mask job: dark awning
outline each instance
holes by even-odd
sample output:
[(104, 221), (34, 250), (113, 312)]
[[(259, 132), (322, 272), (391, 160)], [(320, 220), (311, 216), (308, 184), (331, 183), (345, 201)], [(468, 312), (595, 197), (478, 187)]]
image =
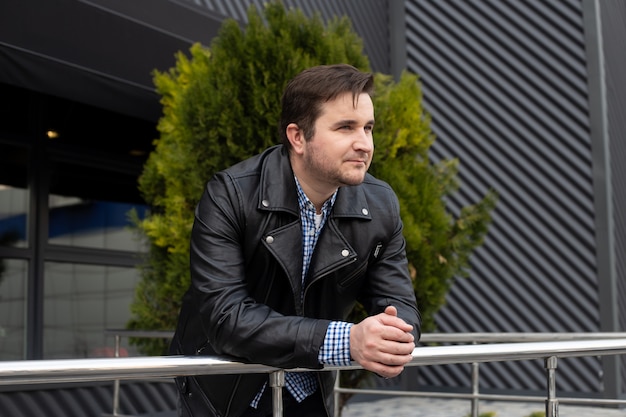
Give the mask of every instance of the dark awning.
[(218, 31), (224, 17), (212, 15), (198, 7), (180, 1), (166, 0), (15, 0), (0, 2), (0, 82), (72, 100), (148, 120), (158, 120), (161, 110), (152, 80), (153, 69), (167, 70), (175, 64), (174, 54), (178, 51), (188, 52), (191, 43), (198, 42), (208, 45)]

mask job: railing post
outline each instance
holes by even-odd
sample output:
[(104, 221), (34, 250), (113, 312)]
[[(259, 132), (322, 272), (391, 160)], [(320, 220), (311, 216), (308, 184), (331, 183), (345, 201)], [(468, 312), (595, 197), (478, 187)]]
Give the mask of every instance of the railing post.
[(285, 385), (285, 372), (282, 370), (277, 370), (279, 371), (271, 372), (269, 378), (270, 382), (269, 384), (272, 390), (273, 412), (273, 417), (283, 417), (283, 408), (282, 389)]
[(545, 367), (547, 371), (547, 388), (546, 411), (546, 417), (558, 417), (558, 400), (556, 397), (556, 380), (557, 356), (552, 356), (545, 359)]
[(472, 407), (471, 413), (472, 417), (479, 417), (479, 362), (472, 362), (472, 392), (471, 409)]
[(334, 407), (333, 416), (335, 417), (339, 417), (340, 406), (339, 401), (340, 403), (340, 393), (337, 391), (340, 387), (340, 372), (338, 369), (336, 376), (336, 378), (334, 386)]
[[(471, 417), (479, 417), (479, 363), (474, 361), (471, 365), (471, 381), (472, 389), (471, 412)], [(476, 345), (477, 341), (473, 340), (471, 344)]]
[[(119, 406), (120, 384), (120, 379), (114, 380), (113, 395), (113, 416), (119, 415)], [(114, 356), (119, 359), (120, 353), (120, 340), (121, 338), (119, 334), (115, 334), (115, 345)]]

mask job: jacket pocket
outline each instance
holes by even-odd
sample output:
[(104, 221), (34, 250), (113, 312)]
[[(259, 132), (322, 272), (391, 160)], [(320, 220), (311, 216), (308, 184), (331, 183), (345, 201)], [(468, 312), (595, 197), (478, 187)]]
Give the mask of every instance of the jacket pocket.
[(197, 382), (196, 378), (188, 376), (175, 378), (176, 385), (179, 393), (178, 410), (180, 417), (190, 417), (202, 415), (212, 417), (218, 417), (219, 415), (213, 405), (199, 386)]
[(347, 275), (340, 277), (337, 282), (337, 287), (340, 293), (342, 293), (357, 283), (361, 281), (365, 274), (368, 264), (367, 260), (354, 269), (350, 271)]

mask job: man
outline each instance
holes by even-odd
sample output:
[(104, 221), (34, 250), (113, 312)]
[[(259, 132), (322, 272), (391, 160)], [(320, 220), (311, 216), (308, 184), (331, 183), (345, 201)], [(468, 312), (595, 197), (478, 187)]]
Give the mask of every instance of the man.
[[(325, 365), (344, 365), (353, 360), (374, 373), (387, 378), (399, 375), (409, 360), (420, 334), (420, 318), (409, 274), (397, 197), (387, 184), (367, 174), (373, 155), (374, 110), (372, 100), (373, 76), (346, 65), (310, 67), (289, 82), (283, 95), (280, 134), (283, 143), (215, 175), (208, 183), (196, 210), (191, 240), (191, 285), (184, 298), (171, 353), (189, 355), (229, 355), (245, 361), (278, 367), (320, 369)], [(272, 416), (271, 391), (266, 374), (177, 377), (181, 416)], [(284, 416), (332, 416), (334, 375), (327, 371), (303, 373), (286, 373)], [(358, 300), (371, 315), (356, 325), (344, 321)]]

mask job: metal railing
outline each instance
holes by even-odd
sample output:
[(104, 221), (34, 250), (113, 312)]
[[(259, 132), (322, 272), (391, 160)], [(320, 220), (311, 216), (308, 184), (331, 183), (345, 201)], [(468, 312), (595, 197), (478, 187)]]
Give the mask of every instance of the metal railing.
[[(540, 333), (504, 332), (497, 332), (483, 333), (469, 332), (467, 333), (423, 333), (419, 344), (452, 343), (476, 344), (480, 343), (527, 342), (566, 341), (608, 339), (626, 339), (626, 332), (544, 332)], [(440, 398), (470, 399), (470, 417), (479, 417), (479, 400), (530, 402), (544, 401), (542, 396), (522, 395), (484, 394), (480, 392), (480, 364), (476, 362), (471, 362), (471, 393), (460, 393), (429, 391), (423, 392), (393, 389), (389, 390), (353, 388), (341, 387), (339, 376), (334, 387), (335, 403), (334, 415), (339, 417), (340, 407), (339, 394), (346, 393), (354, 394)], [(121, 337), (154, 338), (171, 339), (174, 331), (150, 331), (119, 329), (107, 329), (104, 334), (115, 337), (114, 356), (119, 357)], [(613, 406), (626, 405), (626, 400), (616, 399), (584, 398), (561, 398), (559, 402), (564, 403), (590, 405), (608, 405)], [(120, 383), (117, 379), (114, 383), (113, 404), (113, 416), (118, 415)]]
[[(592, 333), (576, 332), (537, 333), (507, 332), (471, 333), (424, 333), (420, 340), (420, 344), (452, 343), (456, 344), (461, 343), (468, 344), (491, 343), (540, 342), (588, 340), (613, 339), (626, 339), (626, 332), (596, 332)], [(484, 394), (480, 392), (480, 362), (471, 362), (470, 374), (471, 380), (470, 393), (427, 391), (429, 392), (350, 388), (341, 387), (337, 378), (335, 389), (335, 404), (338, 404), (339, 394), (344, 393), (376, 395), (387, 395), (417, 397), (457, 399), (467, 399), (471, 400), (470, 417), (479, 417), (479, 400), (514, 402), (534, 402), (545, 401), (544, 397), (531, 395)], [(591, 406), (615, 406), (626, 405), (626, 400), (620, 399), (592, 398), (562, 398), (558, 402)]]
[[(274, 408), (273, 417), (282, 417), (282, 392), (285, 370), (258, 364), (245, 364), (226, 357), (207, 357), (167, 356), (165, 357), (143, 357), (49, 360), (0, 362), (0, 385), (128, 380), (214, 374), (269, 373)], [(556, 394), (556, 369), (559, 358), (626, 354), (626, 337), (585, 340), (569, 340), (474, 344), (418, 347), (413, 351), (413, 360), (406, 366), (436, 365), (466, 363), (476, 363), (544, 359), (547, 374), (546, 383), (547, 394), (545, 399), (546, 417), (558, 417), (558, 400)], [(328, 366), (323, 370), (340, 370), (361, 369), (358, 364), (340, 367)], [(310, 372), (310, 369), (289, 369), (290, 372)]]
[[(143, 338), (172, 339), (174, 331), (135, 330), (117, 329), (105, 329), (105, 335), (114, 337), (114, 357), (119, 358), (120, 356), (121, 340), (122, 336), (128, 337)], [(113, 395), (112, 416), (119, 416), (120, 381), (121, 380), (115, 379), (113, 387)]]

